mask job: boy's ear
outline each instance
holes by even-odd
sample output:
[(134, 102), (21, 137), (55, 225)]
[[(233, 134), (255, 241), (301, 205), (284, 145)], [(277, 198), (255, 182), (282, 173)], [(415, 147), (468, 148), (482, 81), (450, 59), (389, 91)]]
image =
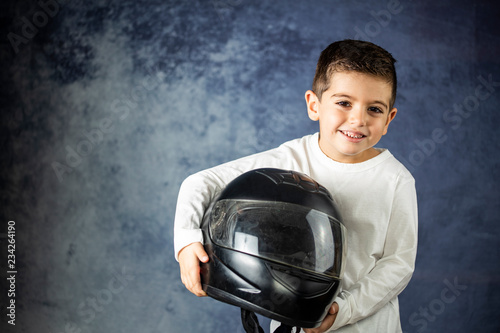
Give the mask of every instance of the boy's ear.
[(389, 113), (385, 126), (383, 131), (383, 135), (385, 135), (387, 133), (388, 129), (388, 127), (390, 123), (395, 117), (397, 113), (397, 109), (395, 108), (393, 108)]
[(319, 119), (319, 100), (316, 94), (311, 90), (307, 90), (305, 94), (305, 97), (307, 108), (309, 118), (314, 121), (318, 121)]

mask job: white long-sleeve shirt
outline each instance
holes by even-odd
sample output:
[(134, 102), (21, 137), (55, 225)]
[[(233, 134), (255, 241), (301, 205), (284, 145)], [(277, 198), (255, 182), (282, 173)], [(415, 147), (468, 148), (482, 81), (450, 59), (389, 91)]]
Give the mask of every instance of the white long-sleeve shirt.
[[(338, 205), (346, 229), (347, 247), (342, 289), (335, 301), (340, 307), (334, 324), (329, 331), (344, 332), (401, 332), (398, 301), (397, 296), (407, 285), (413, 273), (417, 247), (417, 204), (414, 178), (404, 166), (387, 150), (379, 149), (380, 154), (364, 162), (352, 164), (341, 163), (331, 160), (320, 150), (318, 133), (287, 142), (274, 149), (235, 160), (194, 174), (185, 179), (180, 188), (175, 216), (174, 241), (176, 258), (182, 248), (194, 242), (204, 242), (200, 226), (204, 212), (214, 197), (232, 180), (243, 173), (257, 168), (270, 167), (297, 171), (307, 174), (329, 190)], [(273, 321), (271, 332), (277, 324)]]

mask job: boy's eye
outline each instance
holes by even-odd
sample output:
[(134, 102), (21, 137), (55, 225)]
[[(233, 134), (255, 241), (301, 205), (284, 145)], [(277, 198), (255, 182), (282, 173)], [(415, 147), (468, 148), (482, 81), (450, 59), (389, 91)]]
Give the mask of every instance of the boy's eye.
[(367, 110), (377, 113), (383, 113), (383, 110), (377, 107), (369, 107), (369, 109)]
[(349, 107), (350, 105), (350, 103), (346, 101), (341, 101), (336, 103), (339, 105), (345, 107)]

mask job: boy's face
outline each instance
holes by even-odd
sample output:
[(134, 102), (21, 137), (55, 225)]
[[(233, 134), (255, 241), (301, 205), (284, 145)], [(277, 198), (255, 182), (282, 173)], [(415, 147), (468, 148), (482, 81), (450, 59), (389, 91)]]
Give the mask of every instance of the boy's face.
[(319, 145), (322, 151), (333, 160), (344, 163), (360, 163), (379, 154), (373, 147), (387, 132), (389, 124), (394, 118), (397, 112), (397, 108), (389, 109), (392, 90), (391, 84), (380, 78), (371, 75), (355, 72), (338, 72), (333, 74), (330, 80), (330, 87), (322, 95), (321, 101), (310, 89), (305, 94), (310, 120), (319, 121), (320, 131)]

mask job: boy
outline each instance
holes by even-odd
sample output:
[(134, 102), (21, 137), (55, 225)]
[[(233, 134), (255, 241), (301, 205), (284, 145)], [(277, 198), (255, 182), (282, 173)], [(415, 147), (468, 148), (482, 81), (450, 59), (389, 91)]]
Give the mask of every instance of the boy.
[[(405, 167), (386, 149), (373, 148), (387, 131), (398, 110), (394, 106), (397, 82), (393, 57), (385, 50), (369, 42), (346, 40), (331, 44), (320, 54), (313, 83), (313, 89), (306, 92), (305, 97), (309, 118), (319, 122), (319, 133), (287, 142), (275, 149), (246, 157), (191, 175), (183, 183), (180, 190), (175, 219), (175, 252), (180, 265), (182, 283), (196, 296), (205, 296), (200, 283), (199, 262), (207, 262), (208, 258), (202, 246), (203, 239), (200, 224), (205, 210), (211, 201), (230, 181), (246, 171), (263, 167), (273, 167), (306, 173), (330, 191), (339, 206), (347, 232), (347, 251), (342, 289), (320, 327), (302, 330), (307, 333), (326, 332), (401, 332), (397, 295), (406, 287), (413, 273), (417, 246), (417, 205), (414, 179)], [(272, 321), (272, 333), (280, 324)]]

